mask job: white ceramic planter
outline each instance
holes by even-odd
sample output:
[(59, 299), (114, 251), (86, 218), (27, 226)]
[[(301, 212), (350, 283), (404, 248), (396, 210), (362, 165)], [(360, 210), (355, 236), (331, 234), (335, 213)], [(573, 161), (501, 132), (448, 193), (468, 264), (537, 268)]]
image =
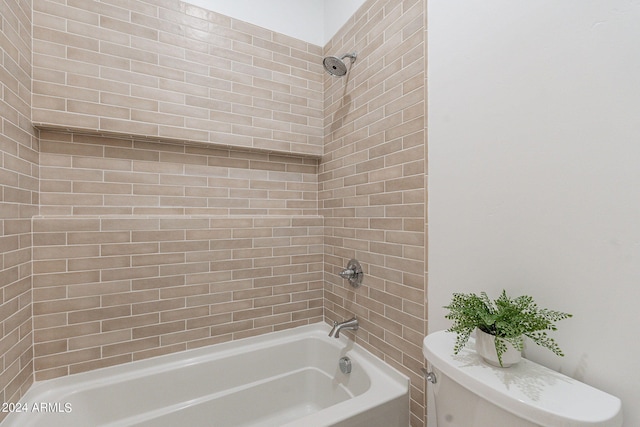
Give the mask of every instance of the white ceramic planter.
[(500, 364), (497, 354), (494, 341), (495, 336), (486, 333), (479, 329), (476, 329), (476, 352), (488, 363), (494, 366), (500, 367), (508, 367), (518, 363), (521, 358), (521, 351), (517, 349), (510, 343), (503, 340), (507, 347), (507, 351), (502, 354), (502, 366)]

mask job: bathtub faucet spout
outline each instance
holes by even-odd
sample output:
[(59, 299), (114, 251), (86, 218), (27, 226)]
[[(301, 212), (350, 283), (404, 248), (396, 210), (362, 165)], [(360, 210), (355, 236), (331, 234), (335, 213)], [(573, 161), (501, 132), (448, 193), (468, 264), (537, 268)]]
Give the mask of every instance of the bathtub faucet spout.
[(339, 334), (342, 329), (349, 330), (358, 330), (359, 326), (358, 321), (355, 316), (352, 319), (346, 320), (342, 322), (335, 321), (332, 329), (329, 334), (329, 337), (339, 338)]

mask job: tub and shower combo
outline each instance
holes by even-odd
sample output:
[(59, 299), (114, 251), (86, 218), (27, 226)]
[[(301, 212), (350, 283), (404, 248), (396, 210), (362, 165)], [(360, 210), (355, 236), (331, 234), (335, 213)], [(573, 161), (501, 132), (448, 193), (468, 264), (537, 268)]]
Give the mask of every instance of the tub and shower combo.
[(59, 378), (34, 384), (2, 423), (0, 427), (84, 427), (88, 426), (117, 427), (129, 426), (148, 427), (203, 426), (209, 427), (270, 426), (304, 427), (323, 426), (358, 427), (407, 427), (409, 423), (409, 379), (345, 337), (328, 336), (327, 324), (319, 323), (250, 338), (215, 345)]

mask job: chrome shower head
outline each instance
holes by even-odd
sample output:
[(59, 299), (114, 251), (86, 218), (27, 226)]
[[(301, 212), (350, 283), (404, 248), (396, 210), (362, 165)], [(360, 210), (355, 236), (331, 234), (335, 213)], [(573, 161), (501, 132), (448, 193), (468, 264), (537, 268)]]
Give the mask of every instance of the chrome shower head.
[(343, 60), (345, 58), (350, 58), (352, 63), (356, 60), (357, 55), (355, 52), (342, 55), (340, 58), (335, 56), (331, 56), (325, 57), (323, 61), (323, 65), (326, 71), (333, 76), (337, 76), (339, 77), (344, 76), (347, 72), (347, 67)]

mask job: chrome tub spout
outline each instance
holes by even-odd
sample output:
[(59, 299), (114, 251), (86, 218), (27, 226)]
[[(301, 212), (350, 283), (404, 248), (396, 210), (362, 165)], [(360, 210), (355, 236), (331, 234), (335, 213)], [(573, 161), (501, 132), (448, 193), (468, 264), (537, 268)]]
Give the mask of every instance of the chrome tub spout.
[(335, 322), (332, 329), (329, 334), (329, 337), (339, 338), (339, 334), (341, 330), (345, 329), (346, 330), (352, 330), (357, 331), (359, 327), (358, 320), (354, 317), (346, 321), (340, 322)]

